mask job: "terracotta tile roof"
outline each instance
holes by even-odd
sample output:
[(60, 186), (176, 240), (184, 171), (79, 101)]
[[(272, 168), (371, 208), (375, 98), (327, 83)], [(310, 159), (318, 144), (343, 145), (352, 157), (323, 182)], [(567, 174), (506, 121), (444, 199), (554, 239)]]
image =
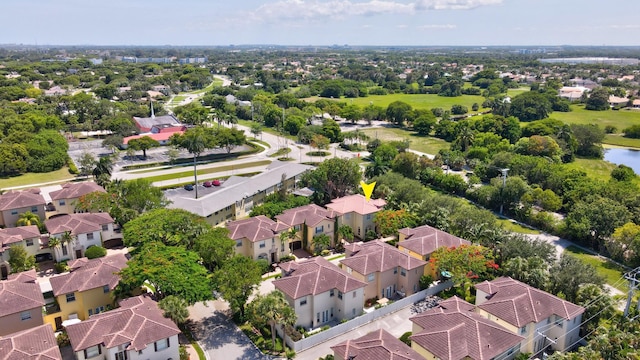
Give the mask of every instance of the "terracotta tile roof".
[(522, 341), (523, 337), (516, 334), (472, 311), (474, 306), (458, 298), (454, 298), (441, 302), (438, 307), (434, 308), (410, 318), (413, 323), (423, 329), (410, 337), (411, 341), (427, 350), (439, 359), (448, 360), (472, 359), (477, 360), (491, 359), (501, 354)]
[(335, 211), (326, 209), (314, 204), (313, 204), (303, 206), (286, 210), (280, 215), (276, 216), (276, 219), (281, 222), (290, 226), (305, 224), (309, 226), (315, 226), (324, 220), (333, 220), (336, 216), (343, 215)]
[(83, 234), (101, 230), (102, 225), (114, 223), (113, 218), (107, 213), (77, 213), (75, 214), (66, 214), (50, 218), (44, 222), (45, 226), (50, 234), (60, 234), (69, 231), (73, 235)]
[(92, 316), (87, 320), (67, 327), (67, 332), (74, 352), (80, 351), (99, 344), (107, 348), (112, 348), (123, 344), (130, 343), (126, 350), (138, 351), (157, 341), (179, 334), (181, 330), (169, 319), (164, 317), (156, 302), (143, 295), (122, 300), (119, 308)]
[(382, 209), (386, 205), (386, 201), (382, 199), (370, 199), (368, 202), (363, 195), (357, 194), (331, 200), (333, 201), (325, 206), (328, 208), (343, 214), (354, 212), (362, 215), (374, 213)]
[(356, 359), (377, 360), (420, 360), (425, 358), (382, 328), (369, 333), (357, 339), (346, 341), (331, 347), (337, 357), (345, 359), (352, 357)]
[(44, 197), (40, 193), (40, 189), (29, 189), (31, 190), (17, 191), (12, 190), (0, 195), (0, 211), (23, 208), (42, 205), (43, 207), (46, 203)]
[(0, 281), (0, 317), (44, 306), (45, 304), (44, 298), (39, 285), (33, 281), (29, 280), (30, 276), (15, 276), (10, 280)]
[(11, 228), (0, 229), (0, 252), (2, 252), (11, 244), (23, 241), (25, 239), (40, 238), (40, 231), (36, 225), (29, 225), (31, 226), (26, 226)]
[(383, 272), (399, 266), (405, 269), (410, 270), (426, 265), (427, 262), (415, 258), (398, 250), (398, 249), (388, 244), (378, 240), (374, 240), (366, 243), (355, 243), (346, 246), (347, 251), (352, 254), (339, 262), (348, 267), (361, 274), (366, 275), (375, 272)]
[(486, 281), (475, 285), (476, 289), (480, 290), (489, 295), (487, 300), (477, 306), (481, 309), (517, 327), (522, 327), (530, 323), (537, 323), (548, 318), (552, 315), (560, 316), (565, 319), (570, 319), (584, 312), (584, 308), (559, 298), (546, 292), (533, 287), (508, 277), (501, 277), (490, 282)]
[(332, 289), (336, 289), (344, 293), (352, 291), (356, 289), (366, 287), (365, 283), (342, 271), (335, 265), (331, 263), (322, 257), (316, 257), (311, 259), (299, 262), (290, 261), (281, 266), (286, 276), (273, 281), (275, 288), (281, 291), (291, 298), (296, 299), (309, 295), (314, 295), (326, 292)]
[(31, 269), (31, 270), (21, 272), (8, 275), (8, 279), (6, 280), (14, 280), (25, 283), (35, 283), (38, 277), (35, 269)]
[(54, 333), (50, 324), (44, 324), (39, 326), (2, 337), (0, 337), (0, 360), (17, 360), (21, 359), (42, 360), (62, 360), (62, 356), (57, 343)]
[(112, 291), (118, 283), (121, 276), (116, 274), (126, 266), (127, 259), (123, 253), (90, 260), (81, 259), (68, 263), (72, 271), (57, 276), (51, 277), (50, 282), (53, 290), (54, 296), (80, 291), (84, 291), (108, 285)]
[(246, 219), (229, 222), (226, 226), (229, 231), (229, 237), (234, 240), (237, 240), (245, 238), (252, 242), (254, 242), (272, 238), (277, 236), (279, 232), (288, 228), (288, 227), (283, 224), (276, 223), (276, 222), (263, 215), (258, 216)]
[(106, 190), (101, 186), (91, 181), (86, 182), (74, 183), (69, 183), (62, 185), (62, 189), (56, 191), (50, 192), (50, 196), (52, 200), (67, 199), (71, 199), (78, 198), (84, 195), (94, 192), (106, 192)]
[(405, 240), (401, 241), (398, 245), (410, 250), (423, 256), (431, 254), (437, 249), (441, 247), (456, 247), (464, 244), (469, 245), (472, 243), (468, 241), (427, 225), (425, 225), (412, 229), (408, 228), (400, 229), (398, 233), (406, 235)]
[(152, 138), (152, 139), (160, 142), (161, 141), (165, 141), (169, 140), (169, 138), (175, 134), (181, 134), (185, 132), (182, 130), (177, 130), (179, 131), (171, 132), (149, 133), (145, 133), (143, 134), (130, 136), (123, 139), (123, 144), (128, 144), (128, 142), (132, 140), (141, 138), (146, 136)]

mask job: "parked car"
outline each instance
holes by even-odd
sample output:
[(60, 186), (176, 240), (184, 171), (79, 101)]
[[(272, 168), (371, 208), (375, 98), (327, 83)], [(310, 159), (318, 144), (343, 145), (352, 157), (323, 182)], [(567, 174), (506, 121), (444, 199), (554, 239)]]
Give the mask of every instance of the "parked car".
[(36, 254), (35, 256), (35, 260), (38, 264), (40, 262), (53, 260), (52, 254), (48, 253), (42, 253), (40, 254)]
[(188, 191), (192, 191), (194, 190), (194, 186), (191, 184), (186, 184), (185, 186), (184, 184), (184, 189)]
[(220, 186), (221, 184), (221, 182), (220, 181), (216, 179), (217, 180), (213, 180), (212, 183), (213, 186)]
[(204, 187), (208, 188), (212, 186), (212, 182), (210, 181), (205, 181), (203, 184)]

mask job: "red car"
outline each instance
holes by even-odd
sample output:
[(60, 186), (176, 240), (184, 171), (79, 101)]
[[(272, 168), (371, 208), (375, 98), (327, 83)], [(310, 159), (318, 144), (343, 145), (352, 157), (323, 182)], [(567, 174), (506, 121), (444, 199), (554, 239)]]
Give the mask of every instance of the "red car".
[(216, 179), (217, 180), (213, 180), (212, 183), (213, 186), (220, 186), (221, 184), (221, 182), (220, 181)]
[(210, 181), (205, 181), (203, 184), (204, 187), (208, 188), (212, 186), (212, 182)]

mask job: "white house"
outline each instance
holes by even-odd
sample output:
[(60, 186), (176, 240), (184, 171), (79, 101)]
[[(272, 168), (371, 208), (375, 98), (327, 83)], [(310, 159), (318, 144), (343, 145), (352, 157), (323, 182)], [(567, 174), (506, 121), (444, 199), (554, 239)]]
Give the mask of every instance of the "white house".
[[(54, 256), (57, 261), (80, 258), (84, 256), (85, 250), (91, 246), (102, 246), (103, 241), (110, 240), (122, 236), (114, 231), (114, 219), (107, 213), (78, 213), (58, 216), (46, 220), (44, 224), (50, 234), (49, 244), (55, 238), (62, 242), (58, 245), (54, 246)], [(71, 235), (74, 241), (65, 244), (63, 240), (67, 232)]]

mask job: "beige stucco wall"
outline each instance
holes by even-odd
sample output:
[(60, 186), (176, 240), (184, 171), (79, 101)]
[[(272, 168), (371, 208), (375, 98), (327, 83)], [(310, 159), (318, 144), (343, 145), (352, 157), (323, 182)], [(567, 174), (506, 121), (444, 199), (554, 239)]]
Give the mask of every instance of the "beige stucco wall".
[[(28, 207), (2, 211), (2, 219), (0, 219), (0, 225), (10, 228), (11, 227), (16, 227), (16, 223), (19, 218), (20, 214), (24, 213), (28, 211), (32, 211), (35, 214), (40, 218), (40, 222), (43, 223), (45, 219), (46, 214), (45, 213), (45, 208), (44, 204), (33, 207)], [(13, 210), (18, 212), (16, 214), (12, 214)]]
[(19, 312), (2, 317), (0, 317), (0, 336), (7, 335), (16, 332), (28, 329), (44, 324), (42, 312), (42, 308), (40, 307), (29, 309), (24, 311), (29, 312), (32, 318), (28, 320), (22, 320), (21, 317), (22, 312)]
[[(306, 296), (295, 300), (287, 297), (287, 300), (294, 309), (298, 317), (296, 326), (302, 326), (306, 328), (315, 328), (320, 327), (333, 320), (340, 321), (344, 319), (348, 320), (361, 315), (364, 301), (363, 294), (363, 289), (357, 289), (346, 293), (342, 293), (337, 289), (333, 289), (333, 296), (331, 296), (332, 291), (327, 291), (319, 294)], [(304, 298), (308, 302), (304, 305), (300, 304)], [(325, 311), (328, 317), (322, 318)]]
[[(147, 347), (140, 352), (131, 350), (127, 352), (127, 359), (132, 360), (165, 360), (170, 358), (175, 360), (179, 359), (179, 344), (177, 335), (176, 335), (169, 338), (169, 347), (163, 350), (156, 352), (154, 349), (154, 343), (147, 344)], [(107, 349), (102, 348), (102, 354), (98, 356), (85, 359), (84, 355), (84, 351), (79, 351), (75, 353), (77, 360), (115, 359), (115, 355), (118, 351), (118, 346)]]

